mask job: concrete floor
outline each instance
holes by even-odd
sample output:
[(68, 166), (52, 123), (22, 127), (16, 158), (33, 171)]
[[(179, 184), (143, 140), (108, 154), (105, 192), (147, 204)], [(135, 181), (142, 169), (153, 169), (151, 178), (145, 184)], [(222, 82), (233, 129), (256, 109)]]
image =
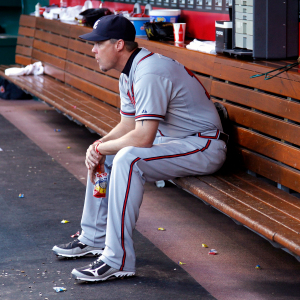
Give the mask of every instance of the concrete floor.
[[(233, 299), (300, 299), (300, 264), (295, 258), (281, 250), (273, 247), (266, 241), (246, 228), (236, 225), (231, 219), (187, 193), (169, 184), (164, 188), (160, 189), (152, 184), (146, 184), (146, 190), (137, 225), (137, 230), (172, 260), (177, 263), (180, 261), (186, 264), (181, 266), (203, 287), (218, 300)], [(35, 101), (8, 101), (0, 100), (0, 113), (38, 146), (47, 153), (83, 183), (86, 184), (86, 171), (84, 163), (85, 152), (87, 148), (98, 136), (89, 132), (86, 128), (79, 126), (43, 103)], [(210, 248), (216, 249), (219, 254), (215, 256), (207, 255)], [(164, 227), (167, 231), (158, 231), (157, 227)], [(208, 249), (202, 247), (203, 242), (208, 245)], [(254, 267), (259, 264), (260, 271)], [(55, 133), (54, 129), (62, 129)]]

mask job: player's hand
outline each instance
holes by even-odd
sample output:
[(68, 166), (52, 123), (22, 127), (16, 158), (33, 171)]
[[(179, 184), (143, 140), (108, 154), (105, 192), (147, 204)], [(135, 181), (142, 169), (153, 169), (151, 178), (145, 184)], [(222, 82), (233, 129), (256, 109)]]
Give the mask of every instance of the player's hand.
[(88, 149), (87, 149), (85, 162), (86, 166), (89, 170), (92, 169), (93, 169), (98, 165), (100, 160), (102, 156), (95, 151), (95, 144), (91, 144), (93, 145), (90, 145)]
[[(95, 167), (88, 169), (88, 172), (90, 180), (93, 183), (91, 184), (95, 184), (95, 180), (96, 178), (95, 174), (97, 170), (97, 166), (98, 166), (97, 164), (96, 167)], [(107, 156), (101, 156), (101, 158), (98, 164), (100, 165), (100, 172), (103, 173), (105, 172), (105, 168), (104, 165), (106, 157)]]

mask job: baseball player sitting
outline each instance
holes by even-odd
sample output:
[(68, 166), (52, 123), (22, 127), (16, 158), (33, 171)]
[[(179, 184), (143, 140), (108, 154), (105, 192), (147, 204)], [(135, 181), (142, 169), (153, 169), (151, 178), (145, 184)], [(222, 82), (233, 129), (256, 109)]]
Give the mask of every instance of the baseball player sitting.
[[(88, 179), (84, 206), (81, 223), (82, 231), (78, 239), (70, 243), (54, 246), (53, 250), (56, 255), (67, 257), (78, 257), (88, 254), (101, 255), (92, 264), (73, 270), (72, 275), (77, 279), (87, 281), (104, 281), (111, 277), (135, 276), (135, 254), (132, 237), (139, 213), (139, 209), (142, 202), (145, 182), (151, 182), (193, 175), (204, 175), (216, 172), (223, 164), (226, 158), (226, 141), (228, 136), (222, 132), (222, 125), (217, 111), (206, 90), (194, 74), (178, 62), (162, 55), (152, 53), (143, 48), (139, 48), (135, 41), (135, 28), (128, 19), (117, 15), (109, 15), (101, 18), (94, 24), (93, 32), (79, 36), (82, 39), (94, 42), (93, 52), (100, 68), (104, 72), (113, 69), (121, 72), (119, 84), (121, 103), (121, 121), (113, 130), (88, 148), (85, 162), (88, 169)], [(102, 172), (108, 173), (108, 184), (106, 198), (94, 198), (95, 171), (99, 164)]]

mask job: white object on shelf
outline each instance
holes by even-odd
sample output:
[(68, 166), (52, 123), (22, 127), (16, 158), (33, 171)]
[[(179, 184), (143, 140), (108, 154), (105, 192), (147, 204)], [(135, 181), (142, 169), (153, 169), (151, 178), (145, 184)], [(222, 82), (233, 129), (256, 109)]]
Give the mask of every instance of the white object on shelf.
[(82, 8), (82, 11), (84, 11), (88, 9), (92, 9), (93, 7), (92, 1), (90, 0), (86, 0)]
[(187, 49), (212, 54), (216, 54), (215, 49), (216, 43), (213, 41), (200, 41), (196, 39), (195, 39), (186, 46)]
[(40, 10), (40, 5), (38, 2), (35, 6), (35, 17), (39, 17), (40, 15), (39, 8)]

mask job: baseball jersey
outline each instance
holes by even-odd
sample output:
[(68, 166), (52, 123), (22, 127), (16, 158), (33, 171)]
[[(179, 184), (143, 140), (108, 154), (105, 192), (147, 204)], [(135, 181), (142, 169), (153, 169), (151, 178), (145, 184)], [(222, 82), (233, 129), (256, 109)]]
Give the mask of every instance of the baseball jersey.
[(195, 134), (219, 129), (222, 130), (221, 122), (217, 111), (207, 92), (201, 83), (194, 74), (181, 64), (170, 58), (150, 52), (146, 49), (142, 48), (135, 51), (120, 76), (119, 85), (121, 101), (121, 108), (120, 113), (126, 117), (134, 117), (136, 121), (151, 119), (159, 120), (158, 135), (170, 137), (181, 138)]

